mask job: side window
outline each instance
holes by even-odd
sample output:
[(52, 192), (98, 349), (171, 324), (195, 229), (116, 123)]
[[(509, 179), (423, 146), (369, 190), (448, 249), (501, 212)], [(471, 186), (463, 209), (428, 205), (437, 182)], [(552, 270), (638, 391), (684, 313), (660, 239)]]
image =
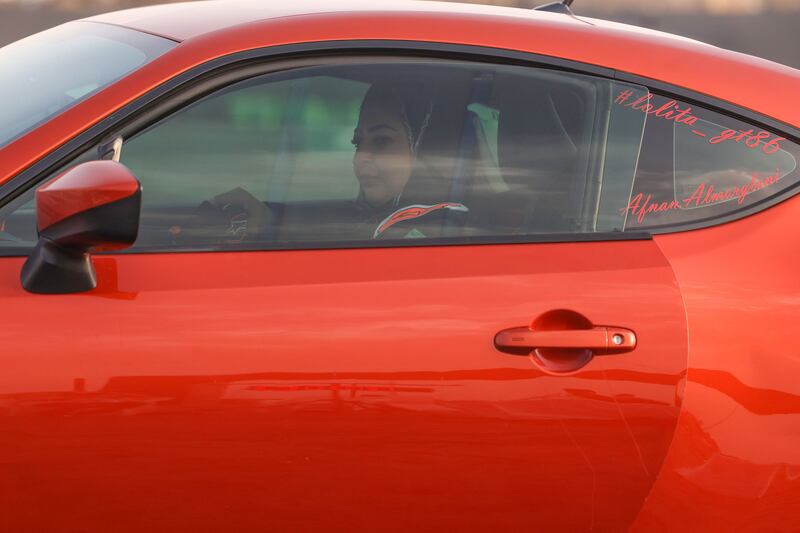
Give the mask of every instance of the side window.
[[(612, 97), (621, 90), (643, 90), (639, 87), (588, 76), (540, 69), (446, 61), (408, 61), (311, 67), (260, 76), (221, 90), (168, 117), (124, 143), (121, 160), (138, 176), (144, 185), (142, 224), (137, 247), (257, 245), (264, 248), (305, 247), (320, 243), (372, 244), (376, 241), (447, 237), (478, 237), (489, 243), (492, 238), (547, 233), (594, 232), (619, 219), (617, 208), (608, 216), (601, 212), (601, 197), (618, 189), (617, 199), (629, 192), (645, 117), (613, 105)], [(616, 182), (604, 184), (603, 175), (612, 173)]]
[(633, 91), (632, 93), (620, 92), (615, 96), (615, 105), (629, 113), (646, 117), (646, 125), (633, 186), (619, 212), (626, 230), (662, 228), (690, 223), (700, 223), (712, 218), (735, 213), (765, 200), (796, 184), (800, 175), (797, 168), (800, 146), (772, 132), (704, 108), (663, 96)]
[[(186, 106), (123, 141), (121, 160), (143, 183), (141, 226), (135, 249), (263, 249), (398, 245), (440, 238), (490, 243), (549, 233), (576, 234), (679, 228), (730, 214), (755, 205), (797, 183), (799, 146), (773, 133), (701, 107), (650, 93), (646, 88), (598, 77), (540, 68), (458, 61), (394, 59), (296, 68), (265, 74), (225, 87)], [(36, 244), (33, 189), (0, 209), (0, 255), (18, 255)], [(83, 154), (77, 163), (97, 153)]]
[[(331, 78), (321, 73), (313, 76), (271, 76), (248, 81), (219, 92), (178, 112), (124, 143), (121, 162), (130, 168), (143, 184), (142, 222), (137, 246), (196, 244), (230, 244), (266, 236), (266, 231), (275, 231), (280, 223), (274, 216), (278, 209), (306, 202), (340, 202), (353, 200), (359, 191), (352, 170), (352, 138), (360, 104), (368, 85), (360, 81)], [(263, 204), (263, 213), (248, 213), (243, 198), (245, 193)], [(220, 203), (215, 197), (235, 189), (243, 191), (241, 197)], [(259, 233), (251, 232), (257, 222)]]
[(218, 93), (176, 113), (149, 130), (125, 142), (121, 159), (145, 184), (143, 201), (148, 211), (196, 206), (231, 187), (241, 187), (268, 202), (351, 199), (356, 193), (352, 169), (352, 137), (360, 103), (368, 86), (363, 82), (335, 79), (321, 75), (286, 79), (258, 79), (243, 83)]

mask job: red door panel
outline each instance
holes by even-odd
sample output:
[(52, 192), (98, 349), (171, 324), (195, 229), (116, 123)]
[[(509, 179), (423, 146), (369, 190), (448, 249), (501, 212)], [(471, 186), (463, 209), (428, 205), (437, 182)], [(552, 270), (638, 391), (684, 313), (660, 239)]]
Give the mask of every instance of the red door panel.
[[(683, 303), (671, 269), (653, 241), (346, 250), (104, 256), (96, 259), (100, 286), (88, 295), (32, 296), (18, 286), (22, 259), (0, 260), (0, 291), (7, 310), (0, 361), (0, 457), (3, 530), (76, 528), (88, 531), (138, 531), (157, 523), (173, 530), (363, 528), (397, 530), (489, 530), (521, 528), (620, 529), (632, 523), (649, 493), (671, 441), (681, 403), (687, 341)], [(635, 350), (596, 357), (581, 369), (566, 375), (547, 374), (525, 356), (502, 353), (493, 346), (497, 332), (523, 326), (552, 310), (567, 310), (587, 318), (593, 325), (626, 328), (636, 334)]]

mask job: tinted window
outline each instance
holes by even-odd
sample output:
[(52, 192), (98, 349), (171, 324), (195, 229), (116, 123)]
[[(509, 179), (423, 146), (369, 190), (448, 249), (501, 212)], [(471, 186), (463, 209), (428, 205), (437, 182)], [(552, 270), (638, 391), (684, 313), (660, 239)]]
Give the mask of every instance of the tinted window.
[[(121, 159), (143, 182), (142, 222), (136, 249), (301, 248), (305, 247), (399, 245), (440, 238), (470, 242), (492, 242), (542, 234), (583, 234), (677, 227), (745, 209), (795, 183), (798, 146), (774, 134), (703, 108), (649, 93), (645, 88), (590, 76), (543, 69), (450, 61), (397, 60), (380, 62), (307, 67), (267, 74), (221, 89), (168, 116), (124, 142)], [(32, 245), (36, 237), (31, 192), (0, 210), (0, 249), (9, 254)]]
[(588, 76), (528, 68), (451, 62), (400, 61), (383, 64), (313, 67), (262, 76), (222, 90), (171, 116), (124, 144), (121, 160), (144, 182), (142, 231), (137, 246), (223, 245), (253, 242), (265, 247), (308, 246), (319, 243), (453, 237), (496, 237), (558, 232), (594, 232), (602, 218), (600, 197), (605, 172), (620, 180), (608, 186), (626, 195), (630, 188), (645, 117), (612, 105), (612, 96), (621, 90), (638, 88)]
[(800, 155), (800, 147), (777, 134), (701, 107), (654, 94), (621, 91), (615, 98), (616, 105), (629, 113), (648, 117), (633, 189), (620, 210), (626, 229), (654, 228), (702, 221), (748, 208), (796, 184), (798, 179), (797, 160)]

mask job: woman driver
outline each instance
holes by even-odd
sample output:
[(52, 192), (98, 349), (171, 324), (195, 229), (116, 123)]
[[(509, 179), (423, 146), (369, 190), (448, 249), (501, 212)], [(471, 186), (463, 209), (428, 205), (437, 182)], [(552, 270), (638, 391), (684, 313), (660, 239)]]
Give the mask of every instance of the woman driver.
[[(437, 193), (430, 190), (431, 184), (416, 175), (418, 149), (429, 125), (433, 106), (431, 100), (418, 92), (408, 91), (401, 92), (390, 84), (375, 84), (367, 92), (362, 103), (357, 124), (352, 141), (356, 148), (353, 160), (353, 169), (359, 184), (359, 195), (345, 213), (330, 214), (335, 220), (319, 220), (319, 224), (332, 223), (342, 228), (336, 238), (359, 240), (373, 238), (404, 238), (434, 236), (439, 233), (444, 222), (440, 215), (449, 212), (466, 212), (467, 208), (461, 204), (443, 202), (435, 203), (419, 203), (422, 199), (435, 197)], [(247, 214), (247, 237), (256, 237), (266, 232), (272, 217), (268, 207), (245, 190), (238, 188), (213, 198), (216, 206), (240, 206)], [(283, 218), (284, 226), (280, 230), (281, 236), (292, 235), (292, 225), (285, 222), (293, 217), (289, 206), (289, 215)], [(441, 199), (445, 191), (438, 191)]]

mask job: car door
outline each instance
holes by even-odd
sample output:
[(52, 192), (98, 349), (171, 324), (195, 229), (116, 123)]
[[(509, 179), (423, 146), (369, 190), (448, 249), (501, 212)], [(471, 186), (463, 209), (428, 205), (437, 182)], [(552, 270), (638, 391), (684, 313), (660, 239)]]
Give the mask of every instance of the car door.
[[(371, 58), (357, 61), (321, 59), (314, 65), (273, 71), (216, 88), (125, 135), (119, 158), (144, 184), (140, 239), (130, 252), (94, 256), (99, 287), (83, 294), (31, 295), (18, 282), (24, 257), (15, 252), (0, 260), (0, 292), (8, 310), (0, 366), (0, 442), (4, 529), (140, 530), (147, 527), (206, 530), (351, 528), (508, 530), (524, 528), (622, 529), (633, 522), (659, 472), (675, 428), (686, 370), (687, 333), (681, 294), (669, 264), (647, 233), (621, 232), (632, 180), (644, 118), (610, 105), (623, 84), (592, 76), (527, 67), (452, 60)], [(406, 149), (410, 176), (401, 193), (383, 205), (370, 205), (357, 157), (389, 173), (407, 166), (399, 151), (384, 159), (378, 154), (393, 142)], [(388, 86), (379, 117), (401, 137), (379, 140), (365, 124), (369, 89)], [(0, 215), (30, 232), (32, 204), (24, 198)], [(242, 189), (261, 206), (248, 210)], [(267, 214), (256, 222), (253, 209)]]

